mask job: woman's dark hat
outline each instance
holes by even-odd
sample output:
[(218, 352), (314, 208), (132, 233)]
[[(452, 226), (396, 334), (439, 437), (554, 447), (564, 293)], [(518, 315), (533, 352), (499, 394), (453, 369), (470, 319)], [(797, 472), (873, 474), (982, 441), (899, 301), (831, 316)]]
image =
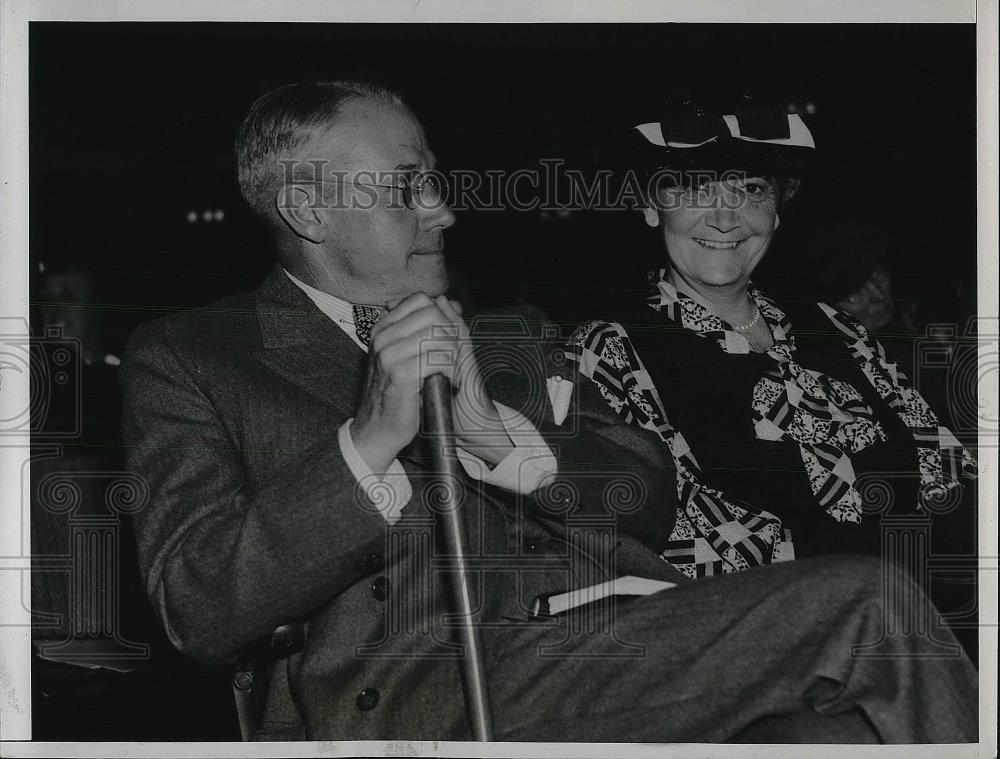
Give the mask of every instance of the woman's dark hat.
[(795, 175), (808, 168), (815, 154), (815, 144), (811, 132), (798, 113), (789, 113), (782, 106), (739, 110), (715, 115), (706, 115), (701, 112), (691, 115), (666, 117), (661, 120), (638, 124), (630, 131), (632, 147), (629, 159), (635, 167), (647, 169), (668, 168), (686, 172), (739, 170), (784, 175)]

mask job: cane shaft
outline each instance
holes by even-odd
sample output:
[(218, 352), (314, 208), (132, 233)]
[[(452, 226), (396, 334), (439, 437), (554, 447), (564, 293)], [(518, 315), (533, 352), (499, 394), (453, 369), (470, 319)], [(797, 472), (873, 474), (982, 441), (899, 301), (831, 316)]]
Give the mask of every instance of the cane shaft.
[(461, 664), (464, 689), (474, 737), (478, 741), (493, 741), (492, 722), (485, 673), (484, 657), (478, 629), (474, 626), (470, 579), (466, 558), (467, 544), (457, 487), (460, 481), (459, 466), (455, 451), (451, 406), (451, 384), (445, 376), (437, 374), (425, 379), (423, 398), (424, 421), (432, 447), (435, 471), (444, 481), (446, 498), (438, 517), (446, 552), (453, 562), (450, 586), (454, 610), (459, 618), (458, 636), (464, 652)]

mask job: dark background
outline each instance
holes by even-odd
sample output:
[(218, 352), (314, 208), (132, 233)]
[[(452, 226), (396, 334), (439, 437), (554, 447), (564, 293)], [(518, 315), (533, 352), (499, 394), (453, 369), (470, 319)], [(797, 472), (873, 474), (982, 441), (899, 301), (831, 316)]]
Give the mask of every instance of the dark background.
[[(600, 165), (611, 131), (660, 117), (655, 105), (683, 92), (748, 91), (762, 99), (814, 106), (815, 114), (804, 114), (817, 140), (819, 161), (792, 205), (782, 212), (782, 228), (755, 280), (778, 300), (822, 297), (816, 277), (822, 243), (842, 222), (861, 219), (886, 237), (897, 297), (920, 303), (923, 321), (955, 321), (974, 309), (976, 223), (975, 32), (973, 25), (475, 25), (131, 24), (33, 23), (30, 30), (30, 229), (32, 272), (72, 269), (88, 274), (97, 289), (105, 350), (119, 355), (132, 328), (147, 319), (255, 287), (273, 265), (267, 237), (240, 200), (231, 153), (232, 136), (251, 101), (272, 85), (314, 78), (374, 78), (400, 90), (422, 120), (442, 169), (533, 169), (541, 158), (561, 158), (584, 171)], [(662, 264), (659, 243), (635, 211), (562, 213), (462, 212), (447, 236), (448, 257), (474, 306), (491, 307), (526, 300), (567, 324), (606, 311), (611, 300), (643, 288), (645, 270)], [(124, 674), (35, 661), (33, 706), (35, 739), (211, 739), (237, 736), (226, 671), (205, 670), (174, 653), (145, 607), (128, 541), (121, 548), (124, 627), (129, 639), (153, 643), (153, 658), (134, 673)], [(113, 381), (85, 383), (83, 438), (114, 415), (118, 392)], [(205, 211), (222, 210), (224, 221), (201, 221)]]

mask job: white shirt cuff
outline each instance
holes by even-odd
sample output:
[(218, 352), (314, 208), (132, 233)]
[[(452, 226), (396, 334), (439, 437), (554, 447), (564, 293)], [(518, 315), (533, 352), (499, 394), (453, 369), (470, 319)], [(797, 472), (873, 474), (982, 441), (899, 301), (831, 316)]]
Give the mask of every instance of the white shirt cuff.
[(558, 470), (557, 461), (541, 435), (532, 423), (519, 412), (500, 403), (494, 402), (504, 428), (515, 447), (508, 455), (491, 470), (482, 459), (460, 447), (456, 447), (456, 453), (465, 471), (472, 478), (514, 492), (526, 495), (532, 493), (542, 485), (545, 480), (555, 475)]
[(355, 448), (350, 432), (351, 418), (339, 428), (338, 441), (342, 456), (361, 488), (377, 510), (389, 524), (395, 524), (399, 519), (402, 511), (413, 495), (412, 487), (400, 462), (394, 459), (385, 474), (381, 476), (374, 473)]

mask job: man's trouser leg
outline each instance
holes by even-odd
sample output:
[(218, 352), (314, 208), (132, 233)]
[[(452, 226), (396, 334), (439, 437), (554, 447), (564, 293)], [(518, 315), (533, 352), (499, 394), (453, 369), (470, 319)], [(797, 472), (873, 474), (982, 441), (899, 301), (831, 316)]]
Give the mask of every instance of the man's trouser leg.
[[(821, 739), (831, 742), (842, 725), (843, 742), (859, 741), (859, 711), (883, 742), (961, 742), (977, 740), (978, 681), (975, 669), (963, 654), (938, 659), (942, 641), (955, 643), (951, 633), (931, 620), (932, 639), (925, 635), (885, 636), (885, 631), (899, 626), (898, 611), (885, 608), (883, 582), (901, 583), (908, 592), (917, 592), (908, 579), (897, 573), (885, 578), (881, 561), (858, 557), (829, 557), (785, 563), (683, 585), (646, 597), (617, 600), (613, 608), (613, 635), (579, 635), (567, 645), (567, 626), (492, 633), (490, 686), (496, 715), (498, 740), (725, 742), (761, 720), (784, 716), (790, 733), (815, 730), (815, 720), (793, 717), (835, 715)], [(609, 605), (596, 604), (569, 612), (577, 614), (609, 614)], [(865, 645), (880, 642), (877, 656), (864, 656)], [(810, 735), (788, 734), (789, 743), (814, 740)], [(642, 656), (621, 656), (635, 645), (644, 646)], [(584, 659), (566, 657), (568, 647)], [(563, 655), (546, 656), (546, 647)]]

